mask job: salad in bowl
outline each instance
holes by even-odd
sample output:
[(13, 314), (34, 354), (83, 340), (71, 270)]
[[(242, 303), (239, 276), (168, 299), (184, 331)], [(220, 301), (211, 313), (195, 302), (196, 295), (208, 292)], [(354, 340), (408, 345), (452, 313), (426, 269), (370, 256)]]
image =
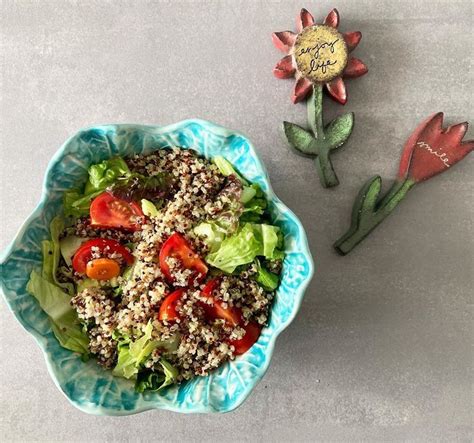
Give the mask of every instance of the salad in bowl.
[(182, 412), (229, 412), (241, 404), (267, 370), (277, 336), (295, 317), (313, 273), (313, 264), (303, 227), (297, 218), (273, 193), (264, 167), (248, 139), (238, 133), (202, 120), (188, 120), (167, 126), (105, 125), (82, 130), (67, 140), (51, 160), (46, 173), (41, 201), (1, 257), (0, 284), (6, 302), (22, 326), (33, 335), (43, 352), (52, 380), (74, 406), (88, 413), (103, 415), (127, 415), (155, 408)]
[(55, 217), (50, 226), (51, 239), (42, 241), (43, 259), (42, 271), (33, 270), (27, 288), (51, 319), (54, 334), (63, 347), (82, 355), (83, 359), (93, 358), (115, 376), (133, 380), (137, 392), (158, 391), (169, 385), (198, 376), (206, 376), (214, 369), (248, 351), (257, 340), (268, 320), (271, 303), (278, 285), (284, 255), (283, 237), (278, 227), (272, 224), (265, 197), (259, 186), (246, 181), (222, 155), (209, 160), (192, 150), (173, 147), (145, 155), (135, 155), (128, 158), (114, 157), (89, 166), (87, 182), (83, 188), (67, 190), (64, 194), (64, 216)]

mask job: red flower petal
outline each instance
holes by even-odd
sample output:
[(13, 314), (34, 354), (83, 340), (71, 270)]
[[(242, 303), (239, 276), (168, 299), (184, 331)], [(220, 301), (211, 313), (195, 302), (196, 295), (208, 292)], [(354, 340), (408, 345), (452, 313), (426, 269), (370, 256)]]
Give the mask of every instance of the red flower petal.
[(451, 162), (454, 164), (458, 162), (463, 159), (466, 155), (473, 151), (474, 151), (474, 140), (470, 140), (460, 144), (451, 154), (452, 156)]
[(462, 139), (468, 127), (468, 123), (462, 123), (448, 127), (444, 132), (442, 129), (443, 113), (437, 113), (426, 120), (420, 125), (417, 128), (407, 141), (404, 147), (399, 172), (399, 178), (403, 180), (407, 178), (416, 182), (421, 182), (445, 171), (461, 160), (474, 149), (474, 141), (469, 141), (462, 143)]
[(276, 32), (272, 34), (272, 40), (276, 48), (284, 52), (285, 53), (289, 53), (291, 49), (294, 45), (296, 40), (297, 34), (290, 31), (284, 31), (282, 32)]
[(361, 40), (362, 36), (361, 32), (357, 31), (355, 32), (344, 33), (343, 36), (347, 45), (348, 49), (349, 52), (353, 51), (357, 46)]
[(275, 67), (273, 71), (274, 76), (281, 79), (293, 77), (296, 70), (294, 66), (293, 59), (293, 55), (287, 55), (278, 62)]
[(299, 16), (297, 18), (296, 23), (298, 32), (300, 32), (306, 27), (314, 25), (314, 19), (312, 15), (307, 10), (303, 8), (300, 12)]
[(398, 176), (403, 179), (405, 179), (407, 175), (413, 151), (420, 134), (424, 131), (427, 126), (437, 127), (440, 132), (441, 128), (443, 119), (443, 112), (439, 112), (430, 116), (426, 119), (419, 125), (408, 139), (405, 144), (403, 149), (399, 167), (399, 171)]
[(338, 27), (339, 23), (339, 14), (336, 8), (330, 11), (330, 12), (327, 16), (324, 22), (324, 25), (330, 26), (336, 28)]
[(443, 142), (448, 145), (453, 145), (460, 144), (468, 128), (468, 123), (464, 122), (454, 125), (450, 126), (444, 131), (443, 138)]
[(302, 78), (299, 78), (295, 84), (294, 91), (293, 90), (292, 100), (295, 104), (305, 99), (310, 92), (312, 88), (312, 82), (305, 78), (301, 77)]
[(344, 77), (354, 78), (359, 77), (367, 73), (368, 69), (364, 63), (359, 59), (354, 57), (351, 57), (348, 62), (343, 74)]
[(344, 105), (347, 100), (347, 95), (346, 88), (344, 82), (341, 77), (337, 77), (337, 78), (326, 84), (328, 91), (332, 97), (334, 99), (340, 103)]

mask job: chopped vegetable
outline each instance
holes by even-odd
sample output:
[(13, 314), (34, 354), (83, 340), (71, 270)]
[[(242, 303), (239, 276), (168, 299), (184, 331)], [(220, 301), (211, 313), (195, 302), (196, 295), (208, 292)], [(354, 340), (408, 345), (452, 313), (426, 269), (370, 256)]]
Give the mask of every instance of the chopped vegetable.
[(227, 233), (226, 230), (221, 227), (215, 222), (204, 222), (197, 225), (194, 229), (194, 233), (203, 239), (204, 243), (208, 246), (211, 252), (215, 251), (220, 245), (224, 239)]
[(117, 364), (113, 370), (114, 375), (130, 379), (136, 377), (140, 367), (155, 349), (159, 347), (169, 352), (176, 350), (179, 336), (175, 335), (166, 342), (156, 340), (152, 340), (152, 336), (153, 326), (151, 321), (149, 321), (142, 336), (133, 342), (128, 336), (117, 337), (118, 341), (118, 360)]
[(89, 278), (97, 280), (110, 280), (116, 277), (120, 274), (120, 267), (119, 263), (115, 260), (107, 258), (98, 258), (88, 262), (86, 268), (86, 274)]
[(241, 309), (229, 305), (218, 299), (213, 296), (213, 292), (217, 289), (220, 283), (220, 279), (216, 278), (208, 282), (202, 291), (202, 296), (206, 298), (209, 303), (203, 303), (202, 306), (209, 317), (214, 319), (219, 318), (225, 320), (230, 326), (237, 326), (242, 323), (243, 319)]
[(63, 258), (65, 262), (68, 266), (72, 266), (72, 258), (76, 252), (82, 244), (89, 240), (89, 238), (83, 238), (72, 235), (62, 238), (59, 243), (60, 245), (60, 251)]
[(207, 273), (208, 269), (206, 265), (196, 253), (191, 248), (186, 240), (178, 233), (174, 233), (166, 240), (161, 249), (159, 256), (160, 268), (170, 283), (177, 283), (175, 273), (169, 263), (170, 259), (176, 259), (180, 268), (192, 271), (192, 273), (187, 282), (178, 282), (180, 287), (184, 284), (190, 284), (194, 281), (202, 281)]
[(83, 354), (88, 354), (88, 346), (89, 340), (82, 327), (78, 319), (76, 311), (70, 305), (70, 296), (64, 292), (58, 287), (41, 276), (35, 270), (30, 274), (30, 279), (27, 285), (27, 291), (35, 297), (42, 308), (50, 318), (53, 332), (63, 348)]
[(64, 227), (64, 223), (60, 217), (54, 217), (50, 224), (50, 228), (51, 240), (46, 240), (42, 241), (42, 249), (43, 259), (42, 276), (48, 281), (54, 284), (71, 295), (74, 293), (74, 284), (59, 281), (57, 276), (60, 257), (61, 256), (60, 249), (59, 236)]
[(114, 254), (120, 254), (126, 263), (129, 265), (133, 264), (134, 260), (133, 256), (126, 248), (116, 241), (111, 239), (107, 239), (97, 238), (98, 239), (93, 239), (86, 242), (76, 251), (72, 261), (72, 265), (75, 271), (81, 274), (86, 273), (87, 263), (91, 261), (95, 250), (100, 255), (107, 253)]
[(260, 262), (256, 258), (257, 272), (255, 279), (265, 290), (270, 291), (274, 291), (278, 287), (279, 283), (279, 276), (269, 271), (264, 267), (260, 265)]
[(134, 173), (114, 182), (108, 189), (109, 192), (118, 198), (128, 201), (139, 201), (143, 199), (153, 200), (166, 198), (172, 189), (173, 182), (169, 174), (162, 173), (147, 177), (137, 173)]
[(179, 316), (177, 309), (177, 304), (182, 297), (185, 291), (184, 289), (178, 289), (167, 296), (163, 301), (160, 307), (158, 317), (160, 321), (166, 321), (170, 322), (176, 320)]
[(128, 177), (131, 173), (123, 158), (115, 157), (95, 165), (90, 166), (89, 171), (89, 177), (83, 192), (77, 189), (66, 191), (64, 195), (64, 209), (65, 215), (78, 216), (84, 216), (89, 214), (90, 205), (92, 200), (106, 190), (106, 188), (120, 178)]
[(254, 224), (246, 223), (237, 233), (225, 239), (217, 250), (209, 254), (206, 258), (207, 263), (227, 273), (232, 273), (237, 266), (250, 263), (258, 256), (262, 256), (272, 259), (278, 243), (278, 227), (262, 224)]
[(89, 171), (89, 179), (85, 188), (85, 194), (89, 194), (98, 191), (102, 191), (119, 179), (130, 175), (131, 174), (127, 164), (121, 157), (114, 157), (98, 164), (90, 166)]
[(246, 330), (245, 335), (241, 339), (229, 341), (229, 344), (234, 346), (235, 349), (234, 354), (237, 355), (241, 355), (248, 351), (258, 339), (260, 335), (261, 331), (261, 326), (254, 322), (250, 322), (245, 326), (242, 327)]
[(156, 206), (150, 201), (146, 199), (142, 199), (141, 202), (141, 207), (143, 212), (145, 216), (151, 217), (155, 217), (159, 215), (159, 212)]
[(115, 228), (133, 231), (139, 230), (138, 218), (143, 215), (141, 208), (136, 202), (123, 200), (107, 192), (103, 192), (92, 201), (90, 208), (91, 226), (99, 228)]
[(159, 362), (163, 372), (153, 371), (139, 371), (135, 385), (135, 390), (140, 393), (146, 391), (151, 392), (155, 392), (175, 383), (176, 383), (178, 375), (178, 370), (162, 357)]

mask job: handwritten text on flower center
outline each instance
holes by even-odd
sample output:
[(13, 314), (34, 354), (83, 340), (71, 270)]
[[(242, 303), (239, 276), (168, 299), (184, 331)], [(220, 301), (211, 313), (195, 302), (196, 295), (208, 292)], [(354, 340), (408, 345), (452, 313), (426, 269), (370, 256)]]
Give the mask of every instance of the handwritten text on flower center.
[(320, 53), (322, 49), (328, 48), (333, 55), (335, 51), (335, 45), (340, 39), (336, 39), (331, 42), (325, 42), (314, 45), (315, 46), (301, 48), (297, 55), (300, 56), (306, 54), (312, 54), (312, 58), (310, 64), (310, 69), (309, 73), (318, 71), (320, 68), (324, 75), (327, 71), (328, 66), (337, 64), (337, 59), (332, 62), (329, 59), (325, 61), (319, 61)]

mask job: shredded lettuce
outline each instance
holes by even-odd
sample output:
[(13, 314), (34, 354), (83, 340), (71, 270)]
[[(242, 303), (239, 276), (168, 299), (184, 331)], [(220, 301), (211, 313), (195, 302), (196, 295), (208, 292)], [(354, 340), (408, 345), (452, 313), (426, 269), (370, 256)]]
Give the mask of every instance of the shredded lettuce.
[(68, 266), (72, 266), (72, 258), (82, 243), (86, 242), (90, 238), (84, 238), (78, 237), (74, 235), (70, 235), (61, 239), (59, 242), (60, 250), (62, 256), (65, 262)]
[(231, 163), (221, 156), (217, 156), (212, 159), (212, 160), (222, 174), (227, 177), (227, 176), (234, 175), (238, 178), (242, 185), (246, 186), (248, 183), (244, 178), (237, 173)]
[(41, 307), (50, 318), (52, 325), (52, 330), (62, 347), (83, 354), (87, 354), (89, 341), (87, 336), (84, 332), (76, 313), (70, 304), (71, 297), (53, 283), (44, 278), (34, 270), (30, 275), (30, 279), (27, 285), (27, 291), (36, 298)]
[(245, 204), (249, 202), (255, 197), (257, 192), (255, 186), (253, 185), (251, 186), (247, 186), (243, 187), (243, 189), (241, 197), (241, 201), (244, 205)]
[(141, 207), (143, 212), (145, 216), (151, 217), (155, 217), (159, 215), (159, 212), (156, 206), (150, 201), (146, 199), (142, 199), (141, 202)]
[(50, 222), (50, 228), (51, 240), (46, 240), (42, 241), (42, 249), (43, 259), (42, 276), (43, 278), (59, 287), (71, 295), (74, 295), (74, 285), (71, 283), (60, 282), (57, 277), (58, 267), (61, 253), (59, 237), (64, 228), (64, 222), (61, 217), (57, 216)]
[(166, 360), (161, 358), (159, 362), (162, 368), (162, 372), (154, 371), (139, 371), (135, 385), (135, 390), (140, 393), (147, 391), (158, 391), (169, 385), (176, 383), (177, 379), (179, 373), (177, 369)]
[(256, 194), (256, 190), (259, 185), (249, 185), (248, 181), (241, 176), (234, 168), (231, 163), (221, 156), (217, 156), (213, 158), (214, 165), (215, 163), (219, 170), (226, 177), (233, 175), (241, 182), (243, 189), (241, 197), (241, 202), (245, 204), (251, 200)]
[(89, 173), (89, 178), (85, 188), (85, 194), (89, 194), (93, 192), (104, 190), (118, 179), (122, 177), (126, 177), (130, 175), (130, 171), (125, 161), (120, 157), (114, 157), (100, 163), (90, 166), (88, 171)]
[(85, 187), (84, 192), (76, 189), (69, 190), (64, 193), (64, 209), (65, 215), (80, 216), (88, 215), (91, 200), (105, 191), (106, 188), (111, 185), (119, 179), (129, 177), (131, 173), (125, 161), (119, 157), (114, 157), (97, 164), (90, 166), (88, 171), (89, 175), (88, 180)]
[(212, 252), (206, 257), (206, 261), (211, 265), (228, 273), (232, 273), (237, 266), (250, 263), (258, 256), (263, 256), (267, 258), (272, 259), (278, 244), (278, 227), (264, 224), (257, 224), (245, 223), (241, 229), (236, 233), (224, 239), (216, 251)]
[(156, 348), (161, 347), (170, 351), (175, 349), (179, 340), (179, 336), (175, 336), (169, 341), (165, 342), (152, 339), (153, 324), (149, 321), (142, 336), (133, 342), (128, 336), (123, 336), (118, 338), (118, 360), (117, 364), (113, 370), (114, 375), (129, 379), (136, 378), (141, 366)]
[(240, 218), (240, 222), (263, 223), (265, 219), (266, 212), (267, 206), (267, 201), (263, 192), (258, 184), (252, 184), (249, 188), (254, 191), (253, 197), (246, 201), (244, 201), (244, 207), (243, 212)]
[(83, 330), (76, 313), (70, 304), (71, 296), (74, 292), (74, 284), (68, 283), (58, 281), (57, 274), (60, 257), (61, 254), (59, 237), (64, 228), (64, 221), (59, 217), (55, 217), (52, 221), (50, 225), (51, 240), (46, 240), (42, 241), (43, 263), (41, 275), (35, 271), (32, 272), (27, 287), (28, 292), (36, 298), (42, 308), (47, 314), (51, 320), (53, 332), (60, 343), (65, 348), (83, 354), (88, 354), (88, 338)]
[(276, 274), (269, 271), (263, 266), (261, 265), (259, 260), (256, 258), (255, 263), (257, 266), (257, 273), (255, 279), (260, 286), (264, 289), (268, 291), (273, 291), (278, 287), (279, 283), (279, 276)]
[(224, 239), (227, 233), (227, 231), (216, 223), (214, 222), (204, 222), (197, 225), (194, 229), (194, 233), (200, 237), (209, 248), (210, 251), (213, 252), (218, 249), (218, 248)]

